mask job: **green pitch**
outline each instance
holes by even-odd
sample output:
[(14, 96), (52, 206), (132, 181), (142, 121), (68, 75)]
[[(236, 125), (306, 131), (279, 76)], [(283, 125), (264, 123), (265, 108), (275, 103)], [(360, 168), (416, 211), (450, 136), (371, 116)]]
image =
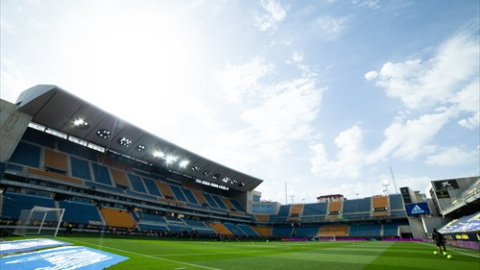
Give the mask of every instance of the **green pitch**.
[(58, 237), (57, 239), (79, 245), (86, 246), (129, 257), (130, 259), (108, 268), (108, 270), (122, 270), (161, 269), (184, 270), (202, 269), (219, 270), (259, 269), (263, 270), (272, 269), (278, 270), (329, 269), (377, 269), (381, 270), (390, 269), (477, 269), (480, 264), (479, 251), (449, 247), (448, 253), (452, 255), (452, 259), (448, 260), (446, 256), (432, 255), (436, 247), (430, 243), (390, 242), (335, 242), (331, 241), (321, 242), (220, 242), (198, 241), (175, 241), (139, 238), (120, 238)]

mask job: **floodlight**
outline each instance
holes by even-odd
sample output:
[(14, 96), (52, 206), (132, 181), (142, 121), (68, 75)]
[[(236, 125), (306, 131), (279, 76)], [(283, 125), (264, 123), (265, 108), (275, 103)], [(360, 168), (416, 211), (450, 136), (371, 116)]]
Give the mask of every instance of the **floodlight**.
[(185, 168), (190, 162), (189, 160), (183, 160), (179, 163), (179, 167), (181, 168)]
[(177, 159), (177, 157), (169, 155), (165, 157), (166, 163), (167, 165), (172, 163), (176, 161)]
[(153, 153), (154, 157), (158, 157), (162, 158), (166, 155), (162, 152), (160, 151), (156, 151)]
[(142, 144), (138, 145), (137, 144), (136, 150), (139, 152), (144, 152), (146, 150), (146, 146)]
[(83, 130), (89, 128), (89, 123), (87, 122), (83, 119), (78, 119), (74, 121), (74, 123), (75, 127), (76, 127)]
[(99, 129), (101, 130), (97, 130), (96, 134), (101, 138), (106, 139), (110, 137), (111, 136), (111, 132), (109, 130), (103, 129)]
[(132, 141), (131, 139), (130, 141), (130, 139), (126, 137), (123, 137), (119, 139), (118, 138), (117, 143), (121, 145), (121, 146), (128, 147), (131, 145)]

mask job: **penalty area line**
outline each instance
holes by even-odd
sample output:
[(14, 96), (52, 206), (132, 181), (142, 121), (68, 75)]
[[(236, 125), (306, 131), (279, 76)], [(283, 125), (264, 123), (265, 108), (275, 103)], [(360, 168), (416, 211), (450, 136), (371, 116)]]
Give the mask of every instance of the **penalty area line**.
[[(135, 252), (118, 249), (106, 246), (99, 245), (86, 242), (75, 239), (76, 242), (85, 243), (83, 244), (91, 245), (104, 248), (135, 255), (150, 258), (168, 262), (176, 263), (185, 265), (195, 267), (212, 270), (221, 270), (223, 269), (209, 267), (196, 264), (167, 259), (165, 258), (158, 257), (137, 253)], [(175, 268), (178, 269), (183, 269), (181, 268)]]

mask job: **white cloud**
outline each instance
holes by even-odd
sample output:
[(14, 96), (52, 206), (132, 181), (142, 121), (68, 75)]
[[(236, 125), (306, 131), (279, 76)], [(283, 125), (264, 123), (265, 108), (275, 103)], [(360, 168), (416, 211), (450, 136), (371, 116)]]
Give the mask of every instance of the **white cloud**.
[(363, 132), (359, 126), (355, 125), (349, 129), (342, 132), (335, 138), (335, 145), (340, 149), (336, 156), (336, 160), (329, 160), (328, 154), (323, 144), (320, 143), (310, 146), (313, 155), (311, 159), (311, 171), (316, 176), (325, 176), (335, 178), (341, 177), (344, 178), (355, 178), (360, 176), (360, 171), (364, 164), (365, 160), (365, 152), (363, 144)]
[(425, 61), (418, 59), (406, 61), (402, 63), (386, 63), (379, 72), (371, 71), (365, 74), (366, 80), (372, 80), (376, 79), (376, 84), (385, 89), (388, 96), (401, 99), (405, 106), (410, 109), (415, 109), (428, 108), (449, 99), (460, 89), (466, 85), (476, 81), (477, 90), (478, 88), (479, 53), (478, 46), (478, 41), (466, 33), (461, 33), (448, 40), (438, 48), (435, 56)]
[(380, 7), (379, 2), (381, 1), (379, 0), (352, 0), (353, 5), (358, 6), (366, 6), (372, 9), (376, 9)]
[(347, 27), (348, 19), (347, 17), (340, 17), (324, 16), (316, 19), (313, 26), (314, 28), (314, 33), (319, 35), (322, 39), (327, 40), (333, 40), (341, 36)]
[(468, 129), (471, 129), (478, 128), (480, 124), (480, 114), (478, 111), (470, 117), (463, 119), (459, 120), (458, 123), (459, 125), (464, 127)]
[(449, 101), (457, 107), (458, 111), (463, 111), (470, 115), (458, 121), (459, 125), (471, 130), (478, 127), (480, 124), (480, 117), (479, 113), (480, 109), (480, 94), (479, 87), (480, 83), (477, 79), (455, 94)]
[(318, 111), (318, 107), (321, 100), (321, 90), (317, 89), (314, 78), (308, 77), (296, 79), (271, 86), (268, 88), (275, 88), (269, 92), (276, 93), (265, 98), (264, 103), (255, 108), (245, 111), (240, 117), (251, 125), (250, 126), (262, 132), (262, 137), (268, 140), (275, 139), (280, 135), (289, 139), (301, 139), (308, 135), (310, 131), (309, 123), (316, 118)]
[[(32, 74), (30, 69), (6, 58), (2, 58), (1, 64), (0, 75), (1, 86), (2, 92), (2, 99), (9, 101), (14, 103), (21, 92), (37, 84), (36, 80), (37, 78), (28, 77), (24, 74)], [(8, 91), (4, 90), (8, 89)]]
[(12, 24), (7, 22), (3, 19), (0, 19), (0, 28), (3, 32), (4, 31), (11, 33), (16, 33), (16, 27)]
[(232, 103), (238, 103), (242, 102), (243, 98), (248, 97), (259, 91), (259, 81), (272, 72), (276, 68), (272, 63), (267, 63), (265, 59), (261, 57), (256, 57), (251, 61), (241, 65), (237, 65), (227, 64), (225, 70), (220, 72), (215, 76), (220, 85), (220, 87), (224, 92), (226, 100)]
[(304, 56), (303, 53), (299, 52), (294, 52), (292, 56), (292, 60), (295, 62), (301, 62), (304, 60)]
[(262, 31), (272, 30), (276, 30), (280, 22), (284, 20), (287, 14), (285, 8), (279, 3), (275, 0), (260, 0), (263, 7), (268, 13), (261, 16), (255, 16), (255, 23), (258, 28)]
[(473, 162), (478, 162), (478, 155), (476, 150), (466, 151), (458, 147), (450, 147), (442, 150), (439, 154), (428, 156), (426, 162), (428, 165), (451, 166), (455, 166), (459, 165), (470, 164)]
[(368, 81), (370, 81), (376, 79), (379, 75), (380, 74), (376, 71), (369, 71), (371, 72), (367, 72), (365, 75), (365, 79)]
[[(440, 165), (448, 163), (452, 165), (459, 165), (475, 156), (475, 152), (463, 152), (458, 148), (450, 148), (437, 154), (439, 147), (435, 137), (446, 126), (460, 116), (464, 117), (457, 124), (472, 129), (478, 126), (479, 90), (478, 69), (478, 42), (464, 33), (455, 36), (441, 45), (433, 57), (425, 61), (419, 60), (410, 60), (400, 63), (386, 63), (381, 70), (367, 72), (364, 77), (368, 81), (374, 81), (379, 86), (385, 89), (388, 96), (399, 98), (405, 106), (405, 111), (400, 111), (392, 124), (385, 129), (384, 133), (385, 137), (378, 147), (371, 150), (365, 149), (363, 138), (364, 133), (360, 127), (356, 125), (340, 133), (334, 141), (339, 150), (334, 154), (329, 154), (324, 143), (311, 144), (311, 172), (317, 177), (340, 178), (355, 179), (364, 174), (363, 170), (368, 166), (394, 158), (410, 161), (422, 156), (429, 155), (426, 162), (431, 165)], [(412, 109), (425, 114), (413, 117)], [(457, 163), (447, 159), (449, 154), (457, 158)], [(457, 69), (458, 64), (463, 66)], [(426, 179), (422, 179), (423, 185)]]
[(335, 139), (335, 144), (339, 149), (334, 159), (330, 158), (323, 144), (319, 143), (311, 146), (312, 157), (311, 158), (311, 171), (316, 177), (323, 176), (335, 178), (341, 177), (353, 179), (358, 177), (362, 174), (362, 170), (365, 166), (388, 160), (391, 156), (410, 161), (421, 155), (432, 153), (437, 149), (433, 142), (435, 136), (439, 131), (455, 114), (454, 110), (446, 110), (439, 113), (425, 115), (413, 120), (406, 120), (400, 117), (397, 118), (394, 123), (384, 130), (385, 138), (378, 148), (371, 150), (365, 149), (363, 138), (363, 130), (357, 125), (340, 133)]
[(397, 157), (403, 158), (407, 160), (412, 160), (420, 155), (434, 151), (436, 147), (432, 144), (435, 136), (439, 131), (452, 117), (454, 113), (453, 110), (448, 110), (440, 113), (424, 115), (415, 120), (405, 120), (399, 117), (395, 121), (395, 122), (386, 129), (384, 133), (386, 137), (382, 144), (369, 155), (369, 163), (373, 163), (379, 161), (384, 160), (391, 154)]
[(276, 75), (277, 66), (272, 63), (268, 63), (263, 57), (255, 57), (251, 61), (237, 65), (226, 64), (224, 70), (217, 72), (215, 77), (224, 102), (214, 107), (222, 107), (221, 111), (217, 111), (217, 126), (209, 130), (208, 140), (201, 143), (206, 149), (195, 150), (200, 153), (208, 153), (208, 157), (219, 160), (226, 164), (234, 164), (234, 168), (246, 172), (254, 171), (258, 178), (263, 174), (269, 174), (264, 169), (267, 162), (275, 163), (295, 148), (295, 144), (307, 140), (311, 137), (313, 127), (311, 125), (316, 118), (324, 89), (318, 86), (317, 74), (307, 69), (294, 66), (286, 66), (297, 69), (292, 70), (288, 79), (275, 80), (271, 79)]
[(45, 23), (33, 17), (31, 18), (29, 18), (29, 20), (27, 22), (28, 25), (36, 31), (44, 29), (47, 29), (48, 27)]
[(309, 139), (312, 131), (311, 122), (316, 119), (323, 91), (317, 84), (317, 74), (306, 69), (299, 69), (300, 73), (298, 77), (274, 83), (267, 83), (269, 78), (276, 67), (272, 64), (268, 63), (262, 58), (258, 57), (247, 63), (237, 66), (228, 64), (225, 70), (217, 74), (217, 79), (221, 85), (220, 89), (225, 90), (225, 98), (231, 105), (231, 109), (239, 112), (238, 119), (243, 124), (237, 125), (236, 130), (230, 132), (223, 138), (216, 140), (240, 147), (237, 152), (246, 152), (242, 149), (253, 149), (244, 157), (227, 157), (229, 158), (242, 159), (241, 163), (253, 162), (252, 158), (275, 159), (290, 148), (290, 142)]
[[(370, 71), (365, 74), (365, 80), (370, 81), (375, 81), (377, 86), (384, 88), (388, 96), (398, 98), (402, 101), (406, 108), (384, 132), (386, 138), (378, 148), (373, 151), (368, 158), (368, 164), (386, 159), (391, 155), (408, 160), (412, 160), (424, 154), (430, 154), (436, 152), (435, 137), (445, 125), (455, 120), (459, 125), (471, 130), (479, 126), (479, 101), (479, 61), (478, 40), (467, 33), (461, 33), (448, 40), (439, 47), (433, 57), (425, 61), (419, 59), (396, 63), (385, 63), (380, 71)], [(414, 119), (409, 119), (414, 112), (427, 113)], [(433, 165), (438, 159), (431, 157), (428, 162)]]

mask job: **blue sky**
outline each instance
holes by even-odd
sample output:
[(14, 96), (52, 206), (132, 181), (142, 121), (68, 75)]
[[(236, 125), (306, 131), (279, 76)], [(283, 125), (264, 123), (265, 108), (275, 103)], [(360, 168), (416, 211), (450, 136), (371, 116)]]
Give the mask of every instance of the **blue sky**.
[(244, 1), (224, 0), (161, 1), (133, 0), (36, 0), (23, 1), (1, 0), (1, 98), (13, 102), (23, 90), (38, 84), (54, 84), (169, 141), (222, 164), (264, 180), (258, 191), (263, 193), (262, 199), (282, 202), (314, 202), (317, 196), (340, 193), (351, 199), (384, 194), (386, 184), (390, 194), (403, 185), (424, 192), (430, 180), (479, 175), (479, 2), (475, 0), (448, 1), (434, 0), (411, 1), (407, 0)]

